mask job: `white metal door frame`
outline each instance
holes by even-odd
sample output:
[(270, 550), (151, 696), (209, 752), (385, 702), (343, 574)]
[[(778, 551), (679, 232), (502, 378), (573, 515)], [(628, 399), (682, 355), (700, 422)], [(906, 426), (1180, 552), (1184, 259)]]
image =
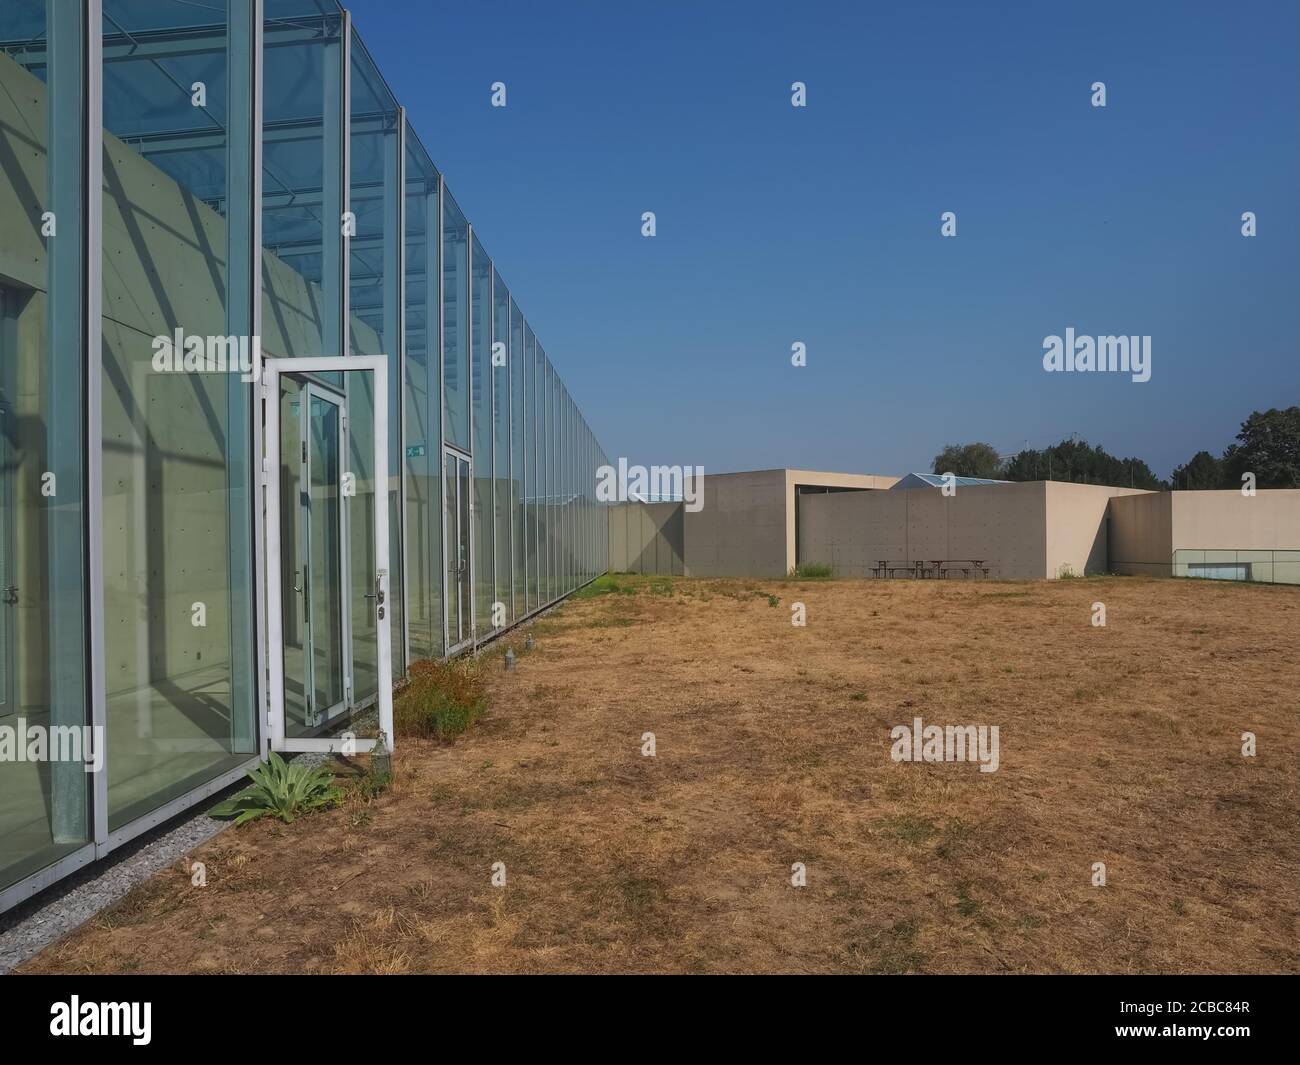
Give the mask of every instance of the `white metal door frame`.
[[(451, 530), (444, 501), (443, 573), (448, 574), (453, 533), (457, 553), (463, 541), (465, 548), (464, 571), (458, 570), (458, 584), (455, 591), (457, 605), (458, 631), (454, 641), (450, 630), (452, 590), (447, 588), (444, 597), (444, 643), (448, 657), (473, 644), (475, 636), (474, 583), (475, 562), (474, 545), (473, 459), (469, 453), (451, 445), (444, 444), (441, 469), (444, 486), (444, 500), (449, 489), (454, 490), (456, 501), (456, 526)], [(468, 525), (463, 531), (460, 526), (462, 510), (460, 503), (460, 466), (463, 462), (465, 469), (468, 494), (464, 511)], [(446, 462), (448, 456), (455, 458), (458, 462), (454, 487), (447, 485)]]
[[(373, 750), (375, 741), (340, 737), (290, 738), (285, 733), (280, 479), (277, 472), (280, 459), (280, 436), (279, 378), (281, 374), (370, 372), (374, 374), (374, 511), (376, 615), (379, 725), (389, 751), (393, 750), (390, 570), (389, 555), (388, 458), (388, 369), (386, 356), (325, 356), (297, 358), (264, 358), (262, 382), (264, 429), (262, 443), (262, 482), (265, 492), (265, 584), (266, 596), (268, 737), (272, 751), (340, 751), (348, 743), (353, 751)], [(341, 543), (341, 553), (348, 554), (348, 542)], [(349, 587), (339, 589), (343, 598), (350, 594)], [(350, 637), (345, 626), (345, 640), (350, 644)], [(345, 648), (345, 664), (349, 658), (349, 648)]]

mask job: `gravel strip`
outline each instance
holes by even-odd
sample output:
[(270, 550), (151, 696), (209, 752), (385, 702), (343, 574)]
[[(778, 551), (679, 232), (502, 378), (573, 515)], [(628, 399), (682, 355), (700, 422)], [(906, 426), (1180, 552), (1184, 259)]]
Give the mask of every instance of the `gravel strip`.
[(205, 815), (208, 809), (246, 784), (244, 780), (128, 843), (99, 862), (95, 862), (0, 916), (0, 974), (5, 974), (117, 902), (134, 888), (227, 828), (233, 822), (216, 820)]

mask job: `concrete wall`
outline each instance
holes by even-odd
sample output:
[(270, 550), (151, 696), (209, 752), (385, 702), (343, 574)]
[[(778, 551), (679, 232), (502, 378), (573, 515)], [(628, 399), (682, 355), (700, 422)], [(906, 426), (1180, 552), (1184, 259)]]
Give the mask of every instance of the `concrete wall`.
[(1107, 508), (1113, 498), (1143, 493), (1137, 490), (1059, 482), (1024, 482), (1015, 484), (959, 487), (952, 496), (944, 496), (940, 488), (918, 488), (904, 492), (804, 496), (800, 498), (801, 561), (829, 563), (838, 576), (869, 576), (878, 561), (905, 562), (965, 559), (984, 560), (993, 576), (1008, 578), (1038, 578), (1108, 571)]
[(889, 488), (898, 478), (790, 469), (780, 469), (705, 476), (701, 510), (684, 514), (686, 574), (697, 576), (784, 576), (796, 563), (796, 487), (801, 485), (868, 490)]
[(611, 571), (645, 574), (682, 575), (684, 571), (683, 518), (683, 504), (670, 502), (644, 504), (629, 502), (612, 505), (609, 509), (609, 536), (610, 550), (609, 567)]
[(701, 510), (684, 513), (684, 552), (686, 573), (695, 576), (783, 575), (787, 570), (787, 486), (785, 469), (704, 476)]
[(1181, 491), (1114, 501), (1111, 506), (1111, 537), (1114, 572), (1163, 576), (1187, 576), (1189, 562), (1251, 562), (1253, 579), (1294, 583), (1300, 580), (1300, 490), (1261, 490), (1251, 498), (1234, 489), (1218, 491)]
[(904, 562), (946, 559), (980, 559), (990, 568), (990, 575), (1009, 578), (1046, 577), (1045, 484), (1040, 481), (1004, 486), (959, 487), (954, 495), (946, 498), (938, 488), (893, 492), (842, 493), (800, 496), (800, 561), (830, 564), (836, 576), (868, 577), (878, 561)]
[(1243, 496), (1239, 490), (1207, 491), (1183, 491), (1171, 493), (1173, 517), (1171, 547), (1175, 549), (1300, 550), (1300, 489), (1282, 490), (1259, 490), (1254, 497)]
[(838, 489), (842, 491), (827, 494), (856, 494), (852, 490), (883, 491), (892, 488), (900, 478), (892, 476), (845, 474), (817, 471), (786, 469), (786, 494), (787, 504), (785, 573), (798, 564), (799, 516), (798, 502), (800, 495), (800, 486)]
[(1174, 493), (1165, 492), (1116, 498), (1108, 505), (1110, 568), (1112, 572), (1129, 575), (1172, 576), (1172, 505)]
[[(1187, 575), (1188, 562), (1251, 562), (1253, 579), (1300, 582), (1300, 490), (1265, 490), (1246, 498), (1238, 491), (1173, 493), (1052, 481), (961, 487), (949, 498), (939, 488), (884, 492), (897, 478), (787, 470), (705, 476), (701, 511), (685, 512), (682, 503), (622, 504), (610, 510), (610, 569), (618, 571), (706, 576), (782, 576), (800, 562), (828, 563), (837, 576), (868, 577), (881, 559), (898, 563), (979, 558), (997, 578), (1036, 579), (1109, 572), (1161, 576)], [(797, 494), (800, 484), (860, 490)]]
[(1142, 490), (1055, 481), (1046, 482), (1046, 576), (1053, 577), (1111, 572), (1108, 546), (1109, 507), (1113, 499), (1143, 497), (1157, 494)]
[(798, 485), (843, 489), (887, 489), (898, 478), (786, 469), (704, 476), (699, 511), (687, 511), (682, 503), (624, 503), (610, 509), (610, 570), (616, 571), (704, 576), (784, 576), (796, 563), (796, 499)]

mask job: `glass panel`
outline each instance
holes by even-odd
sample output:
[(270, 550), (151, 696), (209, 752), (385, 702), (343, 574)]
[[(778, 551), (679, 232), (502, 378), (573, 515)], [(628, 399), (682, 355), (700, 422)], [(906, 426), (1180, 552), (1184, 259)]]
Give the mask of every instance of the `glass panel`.
[(374, 536), (374, 512), (377, 486), (374, 479), (375, 415), (374, 375), (370, 372), (349, 371), (345, 376), (347, 422), (343, 475), (343, 491), (348, 537), (348, 586), (351, 605), (349, 621), (351, 636), (352, 670), (352, 701), (358, 705), (375, 696), (378, 690), (378, 627), (374, 597), (377, 565)]
[(564, 500), (565, 518), (565, 548), (564, 557), (565, 593), (572, 591), (574, 584), (577, 535), (575, 518), (574, 489), (573, 407), (566, 390), (563, 395), (562, 418), (562, 432), (565, 486)]
[(464, 216), (444, 185), (442, 246), (443, 250), (443, 390), (445, 411), (443, 429), (445, 442), (467, 452), (471, 450), (469, 426), (470, 408), (469, 353), (468, 347), (469, 313), (469, 265), (468, 226)]
[[(84, 232), (83, 182), (84, 60), (86, 37), (82, 5), (6, 2), (0, 9), (0, 38), (8, 43), (0, 54), (0, 632), (0, 727), (75, 728), (83, 741), (87, 724), (83, 493), (85, 319), (82, 305), (87, 265), (78, 234)], [(0, 889), (8, 886), (83, 846), (90, 839), (89, 786), (94, 777), (77, 758), (85, 752), (64, 749), (62, 758), (42, 762), (0, 760)], [(48, 239), (42, 232), (44, 212), (51, 212), (66, 240)]]
[(540, 606), (541, 585), (539, 570), (540, 564), (540, 483), (539, 463), (540, 453), (541, 405), (536, 340), (531, 328), (525, 325), (525, 357), (528, 373), (527, 418), (527, 489), (526, 506), (528, 522), (527, 559), (530, 610), (536, 610)]
[[(342, 284), (342, 164), (343, 50), (341, 9), (331, 0), (264, 0), (262, 183), (263, 290), (262, 347), (268, 354), (289, 356), (341, 354), (343, 350), (341, 330)], [(337, 374), (327, 377), (340, 384)]]
[(473, 605), (471, 600), (472, 564), (471, 483), (469, 462), (460, 459), (458, 463), (457, 494), (459, 543), (458, 541), (459, 580), (458, 585), (462, 640), (469, 640), (473, 631)]
[(307, 508), (302, 504), (305, 452), (302, 430), (302, 398), (305, 393), (299, 380), (283, 375), (280, 379), (280, 420), (281, 442), (279, 471), (280, 525), (282, 555), (281, 576), (284, 688), (284, 699), (287, 735), (299, 735), (307, 728), (310, 716), (308, 660), (309, 627), (306, 610), (311, 592), (308, 559)]
[(477, 632), (482, 637), (491, 632), (494, 595), (494, 510), (492, 498), (493, 455), (491, 346), (492, 342), (492, 269), (490, 260), (478, 239), (472, 239), (472, 312), (471, 339), (472, 361), (472, 402), (473, 470), (474, 588)]
[(309, 536), (309, 617), (312, 657), (311, 673), (314, 696), (313, 710), (316, 720), (341, 707), (345, 695), (342, 630), (341, 514), (340, 499), (341, 471), (340, 407), (310, 389), (307, 416), (307, 491), (302, 496)]
[(354, 31), (351, 44), (350, 121), (350, 185), (349, 208), (355, 219), (355, 234), (348, 240), (349, 268), (350, 343), (353, 354), (382, 355), (389, 357), (388, 433), (391, 475), (386, 493), (389, 510), (389, 587), (396, 593), (386, 598), (391, 611), (393, 677), (404, 674), (402, 630), (403, 618), (400, 483), (398, 459), (402, 453), (400, 350), (398, 297), (400, 261), (398, 196), (399, 164), (398, 106), (358, 35)]
[(516, 616), (513, 601), (512, 572), (512, 545), (511, 446), (510, 433), (511, 401), (510, 383), (512, 370), (510, 343), (510, 295), (498, 273), (493, 275), (493, 454), (494, 458), (492, 495), (494, 519), (495, 599), (503, 604), (506, 622), (512, 622)]
[(526, 366), (522, 313), (511, 299), (510, 308), (511, 470), (510, 499), (514, 596), (516, 616), (522, 616), (528, 609), (524, 501), (526, 492), (525, 477), (525, 432), (524, 405)]
[(281, 589), (284, 662), (286, 736), (307, 735), (334, 713), (345, 710), (344, 612), (342, 558), (342, 518), (340, 498), (342, 452), (340, 400), (297, 377), (281, 375), (281, 437), (279, 483), (282, 556)]
[(462, 559), (459, 552), (460, 539), (459, 524), (459, 503), (457, 494), (459, 485), (457, 456), (447, 452), (445, 459), (445, 474), (446, 508), (445, 516), (448, 547), (446, 558), (447, 577), (446, 581), (447, 629), (446, 641), (449, 649), (461, 641), (460, 578)]
[(554, 372), (555, 386), (555, 459), (557, 476), (555, 501), (556, 531), (555, 539), (556, 579), (556, 597), (567, 593), (567, 554), (568, 542), (567, 519), (567, 456), (565, 444), (565, 433), (566, 403), (563, 385), (558, 374)]
[(574, 411), (572, 401), (566, 391), (564, 399), (564, 416), (563, 421), (566, 491), (565, 489), (566, 533), (566, 549), (565, 586), (566, 592), (571, 591), (575, 586), (578, 537), (575, 495), (576, 478), (575, 474), (574, 423)]
[(556, 598), (556, 560), (555, 541), (558, 524), (555, 519), (555, 499), (557, 491), (557, 465), (555, 451), (555, 385), (553, 368), (539, 345), (538, 353), (544, 375), (543, 400), (544, 404), (542, 474), (544, 516), (542, 521), (543, 537), (543, 600), (549, 603)]
[(441, 496), (439, 299), (438, 174), (409, 125), (407, 129), (405, 248), (406, 392), (405, 460), (406, 466), (407, 603), (411, 648), (413, 657), (437, 657), (443, 653), (443, 570), (441, 538), (442, 504)]
[(248, 556), (239, 548), (251, 519), (247, 486), (248, 388), (239, 378), (251, 359), (249, 310), (231, 299), (231, 260), (247, 261), (247, 184), (231, 185), (231, 163), (246, 159), (246, 149), (227, 135), (249, 104), (244, 79), (233, 77), (228, 19), (238, 18), (243, 5), (154, 5), (104, 0), (103, 385), (103, 549), (110, 831), (248, 759), (256, 750), (249, 661), (243, 647), (251, 627)]

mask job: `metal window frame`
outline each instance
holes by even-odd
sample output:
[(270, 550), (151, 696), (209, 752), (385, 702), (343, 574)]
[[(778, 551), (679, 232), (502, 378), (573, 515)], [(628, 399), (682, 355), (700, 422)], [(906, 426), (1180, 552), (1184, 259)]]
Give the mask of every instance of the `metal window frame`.
[[(103, 171), (102, 0), (86, 0), (86, 86), (85, 232), (87, 290), (85, 294), (86, 377), (84, 389), (87, 412), (85, 445), (86, 453), (87, 564), (91, 718), (97, 734), (107, 738), (105, 625), (103, 556), (102, 419), (102, 205)], [(105, 741), (105, 765), (93, 777), (92, 821), (96, 858), (105, 853), (108, 841), (108, 749)]]
[(407, 156), (407, 116), (405, 107), (399, 104), (397, 111), (397, 176), (396, 203), (398, 231), (397, 278), (397, 380), (398, 410), (394, 413), (398, 426), (399, 454), (393, 458), (397, 466), (399, 508), (398, 513), (399, 530), (400, 590), (402, 609), (401, 631), (403, 674), (410, 673), (410, 589), (408, 549), (408, 477), (405, 451), (407, 444), (406, 392), (407, 342), (406, 246)]

